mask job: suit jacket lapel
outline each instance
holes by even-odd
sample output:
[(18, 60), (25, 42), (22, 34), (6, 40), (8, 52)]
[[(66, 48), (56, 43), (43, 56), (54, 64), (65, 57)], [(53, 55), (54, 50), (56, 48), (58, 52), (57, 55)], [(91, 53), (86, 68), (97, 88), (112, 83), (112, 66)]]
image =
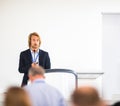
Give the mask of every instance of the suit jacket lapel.
[(41, 50), (39, 50), (39, 65), (42, 65), (43, 63), (43, 54)]
[(26, 56), (29, 62), (30, 61), (32, 64), (32, 57), (30, 49), (28, 49), (28, 51), (26, 52), (28, 52)]

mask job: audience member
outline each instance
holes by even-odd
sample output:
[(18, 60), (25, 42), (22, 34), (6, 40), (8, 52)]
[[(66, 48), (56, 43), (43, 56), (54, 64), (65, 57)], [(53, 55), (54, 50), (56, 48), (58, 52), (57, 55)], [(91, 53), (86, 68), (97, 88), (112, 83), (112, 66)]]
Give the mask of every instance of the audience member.
[(98, 91), (93, 87), (87, 86), (83, 86), (81, 87), (80, 87), (74, 90), (71, 96), (72, 104), (74, 106), (105, 106), (105, 104), (101, 98), (99, 96)]
[(44, 78), (45, 78), (44, 74), (45, 70), (40, 66), (33, 66), (35, 67), (31, 67), (29, 70), (29, 74), (28, 72), (30, 82), (32, 82), (28, 85), (27, 85), (24, 87), (25, 89), (29, 94), (33, 103), (33, 106), (66, 106), (66, 104), (64, 98), (60, 92), (55, 88), (45, 82)]
[(4, 106), (32, 106), (30, 100), (30, 99), (27, 93), (23, 88), (15, 86), (12, 86), (8, 88), (5, 94), (4, 102)]

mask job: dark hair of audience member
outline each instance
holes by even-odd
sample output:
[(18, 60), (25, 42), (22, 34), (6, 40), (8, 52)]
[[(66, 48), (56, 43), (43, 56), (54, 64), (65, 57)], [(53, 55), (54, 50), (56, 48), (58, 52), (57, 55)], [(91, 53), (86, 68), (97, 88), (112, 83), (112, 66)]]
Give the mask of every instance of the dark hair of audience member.
[(4, 106), (32, 106), (31, 103), (31, 102), (27, 93), (23, 88), (15, 86), (12, 86), (8, 88), (5, 95), (4, 102)]
[(74, 90), (71, 96), (72, 103), (76, 106), (103, 106), (103, 103), (100, 97), (99, 96), (98, 92), (95, 88), (88, 86), (82, 86), (84, 87), (80, 87)]
[(120, 101), (116, 101), (118, 102), (116, 102), (111, 106), (120, 106)]

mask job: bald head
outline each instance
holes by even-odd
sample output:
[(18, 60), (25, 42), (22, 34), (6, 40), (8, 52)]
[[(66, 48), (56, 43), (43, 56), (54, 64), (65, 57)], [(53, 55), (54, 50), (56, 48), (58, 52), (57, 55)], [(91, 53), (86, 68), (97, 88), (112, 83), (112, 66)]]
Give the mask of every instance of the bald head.
[(37, 79), (41, 79), (42, 77), (42, 79), (46, 77), (44, 77), (45, 69), (44, 69), (40, 66), (36, 65), (36, 66), (30, 68), (29, 70), (28, 77), (29, 75), (29, 80), (33, 81)]
[(35, 76), (36, 75), (44, 75), (45, 71), (41, 66), (36, 65), (36, 66), (30, 68), (29, 71), (29, 75)]
[(72, 95), (72, 99), (73, 103), (77, 106), (100, 106), (97, 104), (99, 104), (101, 100), (100, 99), (98, 92), (95, 88), (88, 86), (82, 86), (84, 87), (80, 87), (76, 89), (75, 89)]

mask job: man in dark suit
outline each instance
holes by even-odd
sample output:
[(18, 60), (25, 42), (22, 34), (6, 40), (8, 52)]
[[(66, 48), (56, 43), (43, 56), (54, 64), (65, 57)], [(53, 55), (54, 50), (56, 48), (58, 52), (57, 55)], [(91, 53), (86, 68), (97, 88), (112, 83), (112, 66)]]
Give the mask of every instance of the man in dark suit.
[(28, 38), (29, 49), (26, 50), (21, 52), (20, 54), (19, 63), (19, 67), (18, 69), (20, 73), (24, 73), (24, 74), (21, 86), (27, 85), (28, 79), (28, 71), (30, 67), (35, 67), (33, 66), (39, 65), (43, 67), (45, 69), (49, 69), (51, 68), (51, 64), (48, 52), (44, 51), (40, 49), (39, 48), (41, 44), (41, 40), (39, 35), (35, 32), (34, 32), (30, 34)]

